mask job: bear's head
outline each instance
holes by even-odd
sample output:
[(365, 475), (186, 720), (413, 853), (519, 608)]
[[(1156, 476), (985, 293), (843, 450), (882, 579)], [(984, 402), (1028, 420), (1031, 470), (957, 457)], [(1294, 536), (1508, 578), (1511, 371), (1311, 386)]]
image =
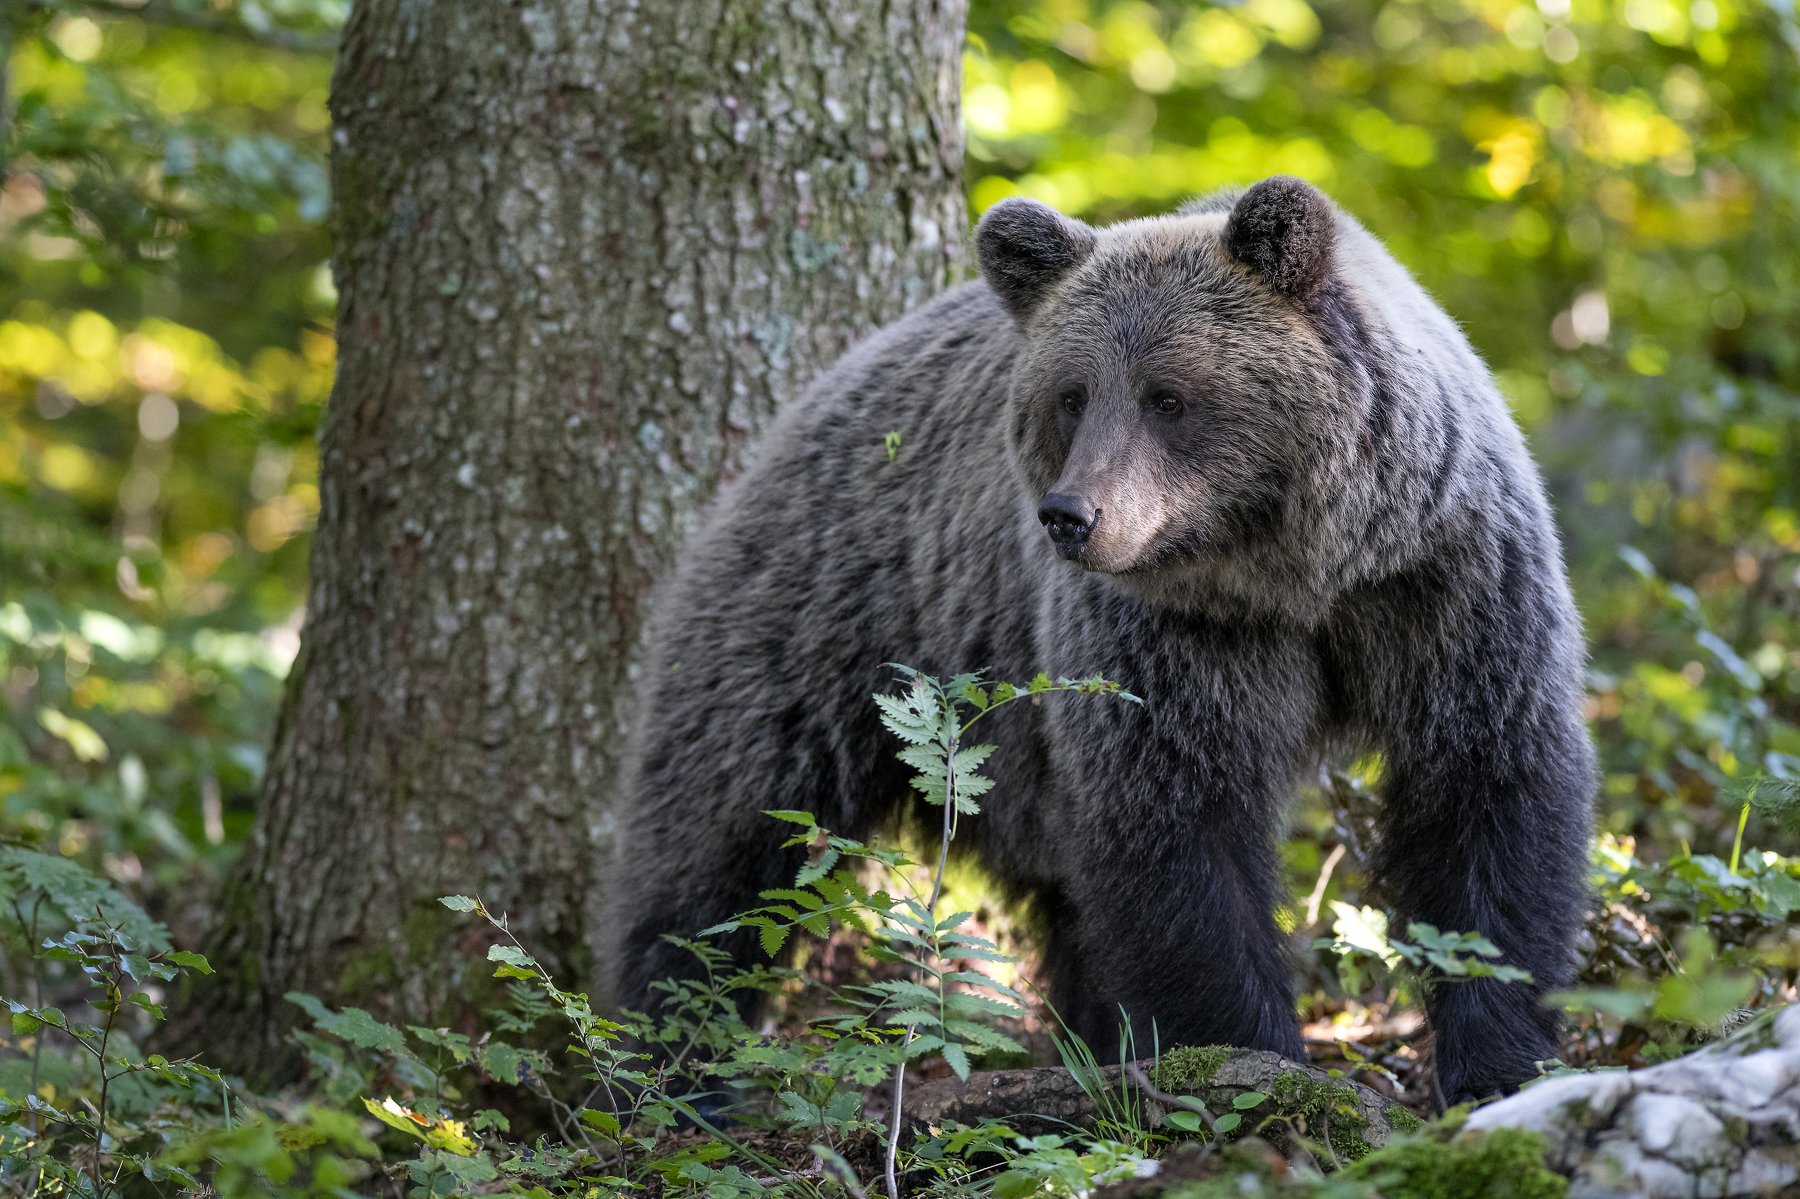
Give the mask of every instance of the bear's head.
[(1005, 200), (985, 213), (976, 235), (983, 276), (1019, 326), (1024, 342), (1012, 376), (1009, 435), (1052, 545), (1079, 566), (1162, 590), (1173, 580), (1242, 569), (1296, 544), (1289, 526), (1352, 450), (1368, 390), (1357, 347), (1359, 325), (1342, 285), (1337, 210), (1321, 192), (1297, 179), (1277, 177), (1178, 214), (1095, 229), (1029, 199)]

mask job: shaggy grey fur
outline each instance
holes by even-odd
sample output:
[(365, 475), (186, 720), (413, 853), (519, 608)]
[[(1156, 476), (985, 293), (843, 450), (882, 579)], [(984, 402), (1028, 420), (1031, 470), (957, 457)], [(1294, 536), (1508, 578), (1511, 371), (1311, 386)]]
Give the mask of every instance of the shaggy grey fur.
[[(986, 667), (997, 678), (1102, 674), (1146, 698), (1145, 707), (1077, 698), (1010, 710), (993, 729), (996, 788), (964, 837), (1041, 922), (1053, 1000), (1097, 1049), (1113, 1046), (1121, 1006), (1146, 1044), (1226, 1042), (1303, 1057), (1283, 941), (1270, 916), (1280, 896), (1276, 843), (1293, 790), (1324, 753), (1379, 748), (1385, 761), (1380, 883), (1407, 918), (1487, 935), (1537, 980), (1531, 987), (1482, 981), (1439, 988), (1430, 1001), (1442, 1087), (1451, 1100), (1513, 1087), (1555, 1052), (1555, 1020), (1538, 997), (1569, 979), (1595, 778), (1581, 711), (1584, 649), (1540, 479), (1491, 377), (1455, 325), (1363, 229), (1307, 184), (1280, 178), (1164, 216), (1094, 230), (1026, 200), (996, 205), (976, 237), (985, 280), (954, 289), (851, 351), (775, 422), (749, 471), (723, 491), (659, 599), (649, 682), (617, 839), (609, 981), (618, 1000), (644, 1007), (650, 981), (692, 968), (660, 935), (688, 934), (745, 908), (795, 870), (763, 808), (807, 807), (829, 828), (866, 837), (891, 821), (906, 792), (869, 695), (894, 687), (889, 661), (941, 674)], [(883, 450), (890, 429), (904, 437), (897, 462)]]

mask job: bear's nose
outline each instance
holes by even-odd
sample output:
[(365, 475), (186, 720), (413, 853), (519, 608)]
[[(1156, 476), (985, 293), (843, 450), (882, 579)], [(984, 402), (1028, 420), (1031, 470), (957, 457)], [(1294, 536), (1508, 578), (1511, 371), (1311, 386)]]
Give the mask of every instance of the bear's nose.
[(1044, 497), (1037, 514), (1061, 554), (1066, 557), (1075, 557), (1091, 533), (1101, 515), (1101, 510), (1091, 506), (1079, 497), (1063, 493), (1052, 493)]

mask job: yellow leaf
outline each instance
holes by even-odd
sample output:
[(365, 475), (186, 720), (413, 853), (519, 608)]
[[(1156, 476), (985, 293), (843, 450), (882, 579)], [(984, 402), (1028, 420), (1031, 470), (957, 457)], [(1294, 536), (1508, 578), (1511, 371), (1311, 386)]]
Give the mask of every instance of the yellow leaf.
[(379, 1102), (365, 1097), (363, 1103), (369, 1112), (384, 1123), (422, 1141), (432, 1147), (462, 1156), (472, 1156), (478, 1149), (477, 1143), (468, 1135), (465, 1122), (448, 1119), (435, 1120), (409, 1108), (388, 1097)]

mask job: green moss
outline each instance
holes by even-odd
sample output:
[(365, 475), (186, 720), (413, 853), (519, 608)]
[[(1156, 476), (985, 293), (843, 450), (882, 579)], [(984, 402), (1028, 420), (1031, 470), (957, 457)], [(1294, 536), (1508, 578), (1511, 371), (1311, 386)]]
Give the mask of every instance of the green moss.
[(1303, 1071), (1293, 1071), (1279, 1075), (1267, 1089), (1281, 1114), (1291, 1117), (1305, 1117), (1309, 1135), (1322, 1135), (1340, 1162), (1354, 1162), (1370, 1154), (1373, 1147), (1362, 1136), (1368, 1122), (1359, 1109), (1356, 1090), (1350, 1085), (1316, 1079)]
[[(1364, 1138), (1369, 1122), (1360, 1110), (1357, 1088), (1347, 1083), (1318, 1079), (1304, 1071), (1294, 1070), (1278, 1075), (1266, 1088), (1270, 1101), (1247, 1113), (1239, 1132), (1248, 1132), (1262, 1116), (1277, 1116), (1294, 1124), (1305, 1136), (1326, 1141), (1338, 1163), (1350, 1163), (1366, 1158), (1375, 1148)], [(1161, 1090), (1178, 1093), (1199, 1091), (1213, 1082), (1218, 1072), (1234, 1051), (1229, 1046), (1180, 1046), (1164, 1053), (1151, 1072), (1152, 1082)], [(1415, 1114), (1395, 1104), (1385, 1112), (1389, 1124), (1397, 1133), (1415, 1132), (1425, 1125)]]
[(1567, 1199), (1568, 1181), (1548, 1169), (1543, 1160), (1544, 1141), (1538, 1134), (1512, 1128), (1451, 1137), (1434, 1128), (1427, 1136), (1412, 1137), (1376, 1151), (1329, 1179), (1269, 1176), (1267, 1158), (1227, 1159), (1230, 1168), (1210, 1177), (1192, 1181), (1180, 1180), (1164, 1192), (1165, 1199), (1244, 1199), (1245, 1195), (1268, 1199), (1488, 1199)]
[(1545, 1165), (1543, 1137), (1522, 1129), (1502, 1129), (1460, 1136), (1451, 1141), (1417, 1138), (1403, 1140), (1371, 1154), (1345, 1170), (1345, 1177), (1371, 1183), (1385, 1199), (1462, 1199), (1475, 1195), (1487, 1199), (1564, 1199), (1569, 1183)]
[(1151, 1080), (1159, 1090), (1171, 1092), (1194, 1092), (1209, 1084), (1234, 1051), (1230, 1047), (1218, 1045), (1202, 1046), (1178, 1046), (1162, 1054), (1151, 1071)]
[(1363, 1131), (1367, 1126), (1367, 1120), (1359, 1115), (1339, 1110), (1330, 1114), (1326, 1119), (1326, 1138), (1333, 1153), (1340, 1163), (1351, 1163), (1367, 1157), (1374, 1148), (1364, 1137)]
[(1416, 1133), (1424, 1127), (1424, 1121), (1408, 1108), (1396, 1104), (1388, 1108), (1383, 1114), (1389, 1126), (1398, 1134)]
[[(1286, 1113), (1297, 1115), (1312, 1116), (1328, 1110), (1332, 1099), (1330, 1092), (1334, 1089), (1331, 1084), (1320, 1082), (1303, 1071), (1291, 1071), (1280, 1075), (1268, 1086), (1268, 1092)], [(1348, 1092), (1348, 1087), (1340, 1089)]]

